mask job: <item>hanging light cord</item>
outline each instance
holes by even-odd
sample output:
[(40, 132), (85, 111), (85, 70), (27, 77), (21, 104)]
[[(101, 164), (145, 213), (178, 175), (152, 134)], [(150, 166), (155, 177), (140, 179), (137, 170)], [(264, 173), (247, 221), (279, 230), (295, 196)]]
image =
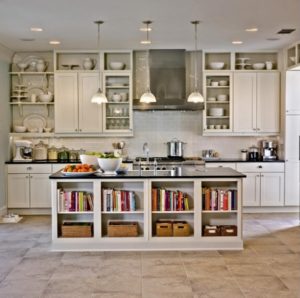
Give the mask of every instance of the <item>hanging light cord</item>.
[(197, 49), (198, 51), (197, 46), (198, 41), (197, 34), (198, 36), (197, 31), (197, 26), (199, 23), (199, 21), (194, 21), (191, 23), (195, 25), (195, 33), (194, 31), (195, 35), (194, 37), (195, 41), (195, 46), (194, 63), (194, 67), (195, 83), (195, 90), (196, 92), (200, 91), (198, 89), (198, 84), (197, 67), (197, 58), (196, 60), (197, 56), (196, 57), (197, 53)]

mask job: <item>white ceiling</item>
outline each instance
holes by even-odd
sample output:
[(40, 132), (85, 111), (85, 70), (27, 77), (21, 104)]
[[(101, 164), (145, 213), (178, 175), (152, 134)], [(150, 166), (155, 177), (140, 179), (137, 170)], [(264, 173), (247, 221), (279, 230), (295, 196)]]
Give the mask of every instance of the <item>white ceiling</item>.
[[(100, 19), (105, 22), (101, 27), (101, 49), (144, 49), (145, 46), (140, 45), (140, 40), (145, 39), (145, 33), (139, 31), (143, 20), (153, 20), (153, 31), (149, 34), (152, 41), (151, 48), (178, 48), (193, 49), (194, 45), (193, 38), (194, 28), (189, 21), (197, 19), (201, 21), (199, 28), (199, 49), (233, 50), (244, 51), (278, 49), (300, 39), (300, 0), (46, 0), (0, 0), (0, 44), (15, 51), (26, 50), (75, 49), (95, 49), (97, 45), (97, 27), (93, 22)], [(295, 32), (289, 35), (280, 35), (276, 34), (281, 28), (296, 28)], [(260, 29), (255, 33), (248, 33), (243, 29), (254, 26)], [(60, 46), (52, 46), (47, 43), (53, 39), (62, 41)], [(40, 33), (31, 32), (29, 27), (41, 27), (45, 30)], [(231, 45), (231, 40), (242, 40), (245, 44), (236, 46)], [(22, 38), (35, 38), (32, 42), (19, 40)], [(265, 39), (279, 37), (280, 41), (269, 41)]]

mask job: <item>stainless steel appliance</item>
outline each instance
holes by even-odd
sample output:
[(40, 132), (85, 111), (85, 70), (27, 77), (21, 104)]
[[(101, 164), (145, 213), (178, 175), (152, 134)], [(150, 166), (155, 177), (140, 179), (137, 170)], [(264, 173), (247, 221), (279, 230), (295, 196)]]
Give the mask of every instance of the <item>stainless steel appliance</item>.
[(176, 157), (184, 158), (183, 157), (183, 145), (187, 143), (185, 143), (181, 141), (176, 138), (173, 138), (172, 140), (166, 143), (167, 145), (167, 156), (171, 158)]
[(262, 154), (263, 160), (274, 160), (278, 159), (277, 152), (277, 143), (273, 141), (262, 141), (261, 145), (262, 147)]
[(15, 156), (13, 159), (14, 162), (31, 162), (32, 160), (32, 142), (27, 140), (16, 140), (14, 141), (15, 147)]
[(259, 161), (260, 159), (259, 148), (255, 146), (253, 146), (249, 148), (248, 156), (248, 160), (251, 161)]

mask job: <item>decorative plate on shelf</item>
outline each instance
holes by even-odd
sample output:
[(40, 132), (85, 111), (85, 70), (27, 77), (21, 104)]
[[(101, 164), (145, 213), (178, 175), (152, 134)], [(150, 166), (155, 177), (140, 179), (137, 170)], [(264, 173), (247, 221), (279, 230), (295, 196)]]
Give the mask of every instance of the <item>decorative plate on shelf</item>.
[(65, 176), (73, 177), (88, 176), (96, 173), (98, 171), (88, 172), (69, 172), (61, 171), (61, 173)]
[(25, 117), (23, 121), (23, 125), (29, 130), (30, 129), (36, 129), (43, 128), (43, 130), (46, 126), (46, 119), (42, 116), (38, 114), (31, 114), (26, 117)]

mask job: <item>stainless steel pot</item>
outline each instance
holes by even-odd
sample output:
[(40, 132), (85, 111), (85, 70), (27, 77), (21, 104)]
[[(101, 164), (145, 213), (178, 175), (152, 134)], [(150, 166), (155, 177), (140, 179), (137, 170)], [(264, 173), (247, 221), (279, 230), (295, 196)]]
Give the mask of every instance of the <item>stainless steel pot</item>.
[(187, 143), (185, 143), (181, 141), (176, 138), (173, 138), (172, 140), (166, 143), (167, 145), (167, 156), (170, 157), (183, 157), (183, 145)]

